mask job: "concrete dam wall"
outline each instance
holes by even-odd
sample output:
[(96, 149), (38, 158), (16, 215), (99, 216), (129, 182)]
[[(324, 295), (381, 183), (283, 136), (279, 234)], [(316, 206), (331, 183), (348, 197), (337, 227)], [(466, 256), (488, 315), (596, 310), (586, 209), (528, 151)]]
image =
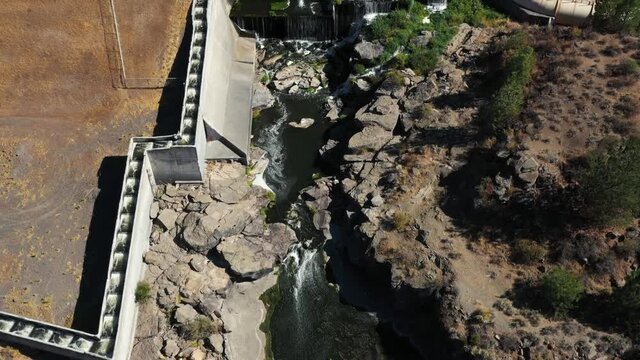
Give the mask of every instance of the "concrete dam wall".
[(198, 183), (203, 181), (205, 160), (232, 159), (247, 162), (249, 153), (251, 126), (251, 103), (255, 53), (255, 36), (237, 29), (229, 18), (230, 4), (225, 0), (193, 0), (191, 12), (193, 29), (179, 134), (166, 136), (133, 138), (130, 142), (111, 251), (103, 255), (110, 258), (98, 332), (91, 334), (0, 311), (0, 340), (76, 359), (111, 359), (124, 360), (129, 358), (136, 328), (137, 305), (135, 301), (135, 290), (145, 270), (143, 256), (148, 248), (151, 228), (150, 207), (154, 197), (153, 188), (155, 184), (176, 183)]

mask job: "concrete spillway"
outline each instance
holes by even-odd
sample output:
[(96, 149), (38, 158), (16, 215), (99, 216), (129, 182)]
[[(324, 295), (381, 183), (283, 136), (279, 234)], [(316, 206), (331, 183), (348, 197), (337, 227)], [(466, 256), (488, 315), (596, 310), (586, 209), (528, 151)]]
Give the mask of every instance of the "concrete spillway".
[(135, 291), (144, 271), (143, 254), (147, 250), (151, 227), (149, 212), (153, 197), (153, 185), (168, 183), (198, 183), (203, 181), (205, 160), (225, 159), (248, 160), (251, 128), (251, 103), (255, 53), (255, 36), (236, 28), (229, 18), (230, 4), (225, 0), (194, 0), (191, 11), (193, 29), (179, 134), (169, 136), (133, 138), (130, 142), (113, 240), (110, 258), (98, 332), (90, 334), (7, 313), (0, 311), (0, 340), (26, 346), (75, 359), (128, 359), (133, 343), (137, 310)]

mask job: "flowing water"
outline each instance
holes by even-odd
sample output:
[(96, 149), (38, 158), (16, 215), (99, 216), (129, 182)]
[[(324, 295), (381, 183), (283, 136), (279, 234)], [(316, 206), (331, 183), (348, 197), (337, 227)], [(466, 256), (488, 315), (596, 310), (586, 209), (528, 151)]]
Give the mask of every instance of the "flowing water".
[[(268, 152), (271, 162), (264, 177), (277, 196), (276, 204), (269, 213), (269, 221), (287, 221), (295, 227), (300, 242), (293, 245), (285, 259), (279, 281), (280, 299), (274, 306), (270, 329), (274, 357), (278, 360), (376, 359), (419, 359), (412, 347), (379, 322), (374, 314), (362, 311), (351, 305), (343, 303), (338, 288), (327, 280), (326, 262), (324, 250), (325, 244), (322, 234), (313, 228), (310, 213), (296, 201), (299, 190), (313, 183), (313, 174), (319, 171), (316, 161), (319, 147), (323, 144), (322, 135), (330, 125), (323, 118), (324, 111), (322, 107), (326, 94), (304, 96), (279, 95), (279, 104), (273, 108), (265, 110), (254, 123), (254, 143)], [(299, 129), (289, 126), (288, 122), (297, 122), (304, 117), (315, 118), (315, 123), (307, 129)], [(343, 275), (352, 270), (348, 265), (338, 265), (336, 280), (354, 277)], [(344, 257), (336, 256), (337, 261), (347, 261)]]

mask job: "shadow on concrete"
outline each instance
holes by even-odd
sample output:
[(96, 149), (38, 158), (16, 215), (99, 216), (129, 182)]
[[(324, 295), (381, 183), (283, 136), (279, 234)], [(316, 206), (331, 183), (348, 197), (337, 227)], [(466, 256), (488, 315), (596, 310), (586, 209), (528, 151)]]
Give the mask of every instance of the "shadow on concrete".
[(153, 134), (155, 136), (176, 134), (179, 130), (180, 120), (183, 102), (185, 87), (186, 74), (189, 62), (189, 51), (192, 34), (192, 26), (190, 13), (191, 9), (189, 7), (186, 17), (186, 25), (183, 37), (179, 48), (168, 76), (172, 80), (167, 82), (168, 85), (163, 89), (159, 103), (157, 118)]
[[(31, 349), (25, 346), (19, 346), (15, 344), (5, 343), (4, 341), (0, 341), (0, 348), (5, 348), (0, 350), (0, 359), (16, 359), (14, 352), (7, 348), (17, 349), (21, 355), (25, 356), (33, 360), (69, 360), (69, 358), (62, 356), (49, 353), (37, 350)], [(23, 358), (18, 356), (17, 358), (21, 359)]]
[[(99, 325), (99, 319), (106, 282), (109, 260), (122, 184), (126, 163), (126, 156), (111, 156), (104, 158), (97, 174), (99, 193), (95, 201), (85, 251), (83, 266), (83, 271), (79, 295), (74, 313), (74, 318), (71, 328), (91, 333), (96, 333)], [(190, 7), (186, 16), (186, 29), (180, 46), (168, 77), (175, 80), (166, 82), (168, 85), (164, 88), (159, 102), (158, 113), (153, 136), (173, 134), (178, 132), (184, 89), (185, 75), (188, 67), (189, 51), (192, 30), (190, 12)]]
[(105, 286), (110, 254), (123, 179), (126, 162), (126, 156), (111, 156), (103, 159), (97, 175), (99, 192), (95, 200), (85, 251), (79, 295), (74, 313), (74, 318), (71, 328), (91, 333), (97, 333), (99, 319)]

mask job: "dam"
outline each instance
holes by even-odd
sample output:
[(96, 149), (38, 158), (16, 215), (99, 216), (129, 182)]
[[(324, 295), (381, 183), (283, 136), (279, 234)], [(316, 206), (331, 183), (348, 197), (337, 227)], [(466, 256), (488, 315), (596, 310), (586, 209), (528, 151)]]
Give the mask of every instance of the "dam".
[(168, 183), (202, 183), (205, 160), (234, 160), (244, 163), (248, 162), (251, 130), (251, 104), (256, 43), (255, 36), (236, 27), (229, 19), (231, 4), (223, 0), (193, 0), (190, 13), (193, 31), (189, 51), (189, 59), (179, 132), (174, 135), (151, 137), (137, 137), (130, 140), (111, 251), (103, 256), (110, 256), (97, 333), (88, 333), (0, 311), (0, 340), (74, 359), (129, 359), (135, 332), (137, 309), (135, 290), (144, 272), (143, 254), (147, 250), (151, 227), (150, 208), (153, 198), (153, 186)]

